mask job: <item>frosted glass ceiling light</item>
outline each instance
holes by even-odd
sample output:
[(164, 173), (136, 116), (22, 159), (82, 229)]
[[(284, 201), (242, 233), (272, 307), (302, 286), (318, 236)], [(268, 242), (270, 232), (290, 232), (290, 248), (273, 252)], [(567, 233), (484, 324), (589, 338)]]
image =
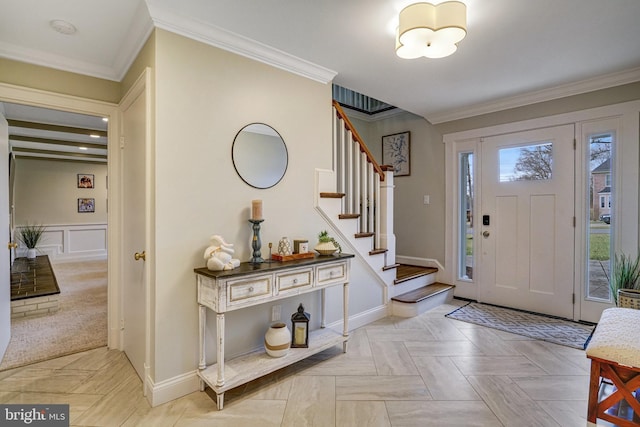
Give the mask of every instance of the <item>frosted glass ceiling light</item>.
[(436, 5), (425, 3), (416, 3), (406, 7), (399, 13), (399, 24), (396, 35), (396, 54), (402, 59), (413, 59), (423, 56), (429, 58), (441, 58), (453, 54), (457, 49), (457, 45), (466, 35), (466, 4), (456, 1), (449, 1)]

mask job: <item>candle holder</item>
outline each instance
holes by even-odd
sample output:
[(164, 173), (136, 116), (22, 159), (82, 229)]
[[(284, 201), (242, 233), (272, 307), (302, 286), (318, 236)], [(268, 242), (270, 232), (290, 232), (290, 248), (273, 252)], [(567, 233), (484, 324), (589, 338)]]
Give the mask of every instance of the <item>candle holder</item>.
[(264, 260), (261, 256), (260, 248), (261, 250), (260, 230), (261, 226), (259, 225), (265, 220), (261, 219), (249, 219), (249, 222), (252, 223), (253, 234), (252, 243), (253, 255), (249, 262), (253, 264), (259, 264), (264, 262)]

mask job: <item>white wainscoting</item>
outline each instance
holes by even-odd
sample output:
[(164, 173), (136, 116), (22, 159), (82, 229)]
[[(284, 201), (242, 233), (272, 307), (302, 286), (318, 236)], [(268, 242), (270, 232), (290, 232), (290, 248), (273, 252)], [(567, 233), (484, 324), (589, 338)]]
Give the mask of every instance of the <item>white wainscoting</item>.
[[(107, 223), (100, 224), (62, 225), (47, 225), (41, 243), (38, 247), (38, 253), (48, 255), (51, 260), (62, 260), (66, 261), (96, 259), (107, 259)], [(26, 256), (26, 248), (21, 246), (16, 249), (16, 256)], [(19, 228), (18, 226), (13, 234), (17, 236)]]

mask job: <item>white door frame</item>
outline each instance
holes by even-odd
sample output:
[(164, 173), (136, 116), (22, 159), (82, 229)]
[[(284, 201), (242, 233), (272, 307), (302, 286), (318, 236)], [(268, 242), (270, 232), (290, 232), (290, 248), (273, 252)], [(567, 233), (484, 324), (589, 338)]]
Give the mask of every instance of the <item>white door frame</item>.
[[(455, 289), (455, 295), (466, 298), (478, 299), (478, 287), (474, 271), (474, 281), (459, 281), (457, 275), (457, 255), (458, 251), (457, 226), (458, 195), (457, 190), (457, 160), (459, 151), (475, 151), (477, 158), (478, 150), (469, 147), (479, 144), (482, 137), (491, 136), (565, 124), (576, 124), (576, 129), (580, 128), (581, 124), (588, 121), (617, 116), (621, 120), (622, 128), (616, 161), (618, 197), (614, 200), (616, 212), (621, 213), (617, 219), (613, 233), (616, 250), (632, 253), (637, 249), (640, 241), (639, 212), (639, 200), (640, 166), (637, 161), (640, 156), (640, 100), (528, 120), (474, 129), (444, 135), (446, 163), (445, 188), (446, 199), (445, 204), (445, 267), (442, 272), (444, 280), (457, 285)], [(576, 255), (585, 253), (579, 246), (583, 243), (584, 225), (582, 216), (578, 214), (576, 228)], [(584, 297), (584, 286), (579, 282), (581, 275), (575, 275), (579, 285), (574, 287), (580, 292), (576, 294), (576, 301), (582, 301)], [(581, 256), (575, 256), (575, 272), (583, 271), (586, 258)], [(583, 167), (575, 172), (577, 186), (584, 184)], [(581, 319), (580, 307), (576, 307), (574, 318)], [(581, 199), (584, 194), (577, 189), (576, 197)], [(479, 242), (479, 234), (474, 236), (474, 241)], [(478, 206), (474, 206), (474, 212), (478, 213)], [(479, 167), (476, 167), (475, 174), (479, 174)], [(579, 212), (578, 205), (575, 212)]]
[(107, 344), (109, 348), (120, 349), (121, 343), (119, 331), (120, 307), (120, 281), (117, 273), (120, 269), (119, 264), (120, 250), (118, 245), (120, 232), (120, 173), (120, 151), (116, 142), (119, 141), (119, 117), (117, 104), (12, 85), (0, 82), (0, 101), (16, 103), (77, 113), (108, 117), (108, 165), (107, 171), (110, 183), (107, 192), (109, 203), (109, 210), (107, 215), (108, 227), (107, 241), (108, 267), (108, 335)]

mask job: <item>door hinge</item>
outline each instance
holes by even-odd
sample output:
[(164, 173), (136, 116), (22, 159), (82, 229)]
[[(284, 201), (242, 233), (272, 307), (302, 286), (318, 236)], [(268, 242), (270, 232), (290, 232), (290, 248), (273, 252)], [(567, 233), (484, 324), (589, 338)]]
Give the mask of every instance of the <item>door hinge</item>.
[(573, 220), (573, 226), (575, 229), (576, 225), (576, 218), (574, 215)]
[(125, 138), (126, 137), (122, 136), (120, 138), (120, 147), (122, 150), (125, 146)]
[(124, 319), (121, 319), (120, 322), (120, 330), (124, 330), (125, 328), (125, 323)]
[(574, 138), (573, 143), (573, 147), (574, 151), (576, 150), (577, 146), (577, 142), (576, 138)]
[(576, 305), (575, 304), (575, 293), (573, 293), (572, 296), (572, 304)]

